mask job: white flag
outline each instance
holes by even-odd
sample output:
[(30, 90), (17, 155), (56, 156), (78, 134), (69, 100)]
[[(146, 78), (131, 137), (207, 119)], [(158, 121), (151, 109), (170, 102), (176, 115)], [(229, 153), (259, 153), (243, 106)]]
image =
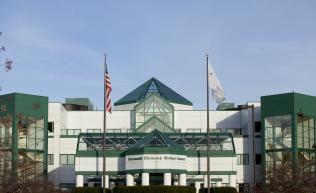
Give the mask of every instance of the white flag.
[(208, 75), (209, 81), (209, 86), (212, 92), (212, 95), (216, 102), (217, 103), (219, 104), (226, 100), (225, 96), (224, 91), (216, 75), (214, 70), (210, 64), (208, 64), (209, 66), (209, 73), (208, 71), (209, 77)]

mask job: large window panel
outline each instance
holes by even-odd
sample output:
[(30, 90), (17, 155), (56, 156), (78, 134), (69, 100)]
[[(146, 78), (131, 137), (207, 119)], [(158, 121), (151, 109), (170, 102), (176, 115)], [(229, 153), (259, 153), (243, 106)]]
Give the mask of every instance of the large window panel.
[(67, 165), (68, 161), (66, 160), (68, 160), (67, 156), (68, 158), (67, 154), (63, 154), (65, 155), (61, 154), (60, 157), (60, 165)]
[(60, 165), (74, 165), (75, 163), (75, 155), (73, 154), (60, 154)]
[(24, 120), (19, 120), (18, 123), (18, 146), (19, 148), (23, 148), (26, 149), (27, 147), (27, 139), (28, 125), (26, 121)]
[[(144, 101), (138, 104), (135, 108), (135, 117), (136, 123), (135, 121), (135, 126), (136, 130), (138, 128), (148, 121), (155, 117), (157, 118), (167, 125), (172, 128), (173, 126), (173, 107), (167, 102), (158, 95), (153, 93), (149, 93)], [(151, 129), (147, 132), (149, 132), (153, 129)]]
[(313, 147), (315, 143), (315, 136), (314, 138), (315, 133), (314, 118), (308, 116), (302, 115), (304, 114), (299, 114), (297, 117), (297, 130), (298, 144), (298, 148), (300, 149), (311, 150), (315, 149)]
[(266, 150), (275, 149), (286, 149), (291, 148), (292, 144), (291, 131), (292, 130), (291, 125), (291, 116), (289, 115), (285, 115), (281, 116), (267, 117), (265, 119), (265, 144)]
[(283, 164), (290, 163), (292, 158), (291, 157), (291, 152), (289, 151), (273, 151), (271, 152), (267, 152), (266, 155), (266, 169), (268, 170), (272, 170), (277, 166)]

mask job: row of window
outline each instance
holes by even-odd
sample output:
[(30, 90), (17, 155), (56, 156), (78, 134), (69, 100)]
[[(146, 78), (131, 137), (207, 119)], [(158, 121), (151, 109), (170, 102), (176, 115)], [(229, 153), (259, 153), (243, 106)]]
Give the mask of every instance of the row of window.
[[(81, 131), (81, 129), (61, 129), (61, 135), (79, 135)], [(53, 133), (54, 131), (54, 122), (48, 122), (48, 131), (49, 133)], [(87, 129), (87, 132), (90, 133), (101, 133), (101, 129)], [(121, 133), (121, 129), (107, 129), (107, 132), (110, 133)]]
[[(73, 154), (60, 154), (60, 165), (74, 165), (75, 163), (75, 155)], [(53, 165), (54, 163), (54, 155), (52, 154), (48, 154), (48, 165)]]
[[(227, 132), (232, 134), (235, 135), (242, 135), (243, 133), (242, 134), (242, 129), (240, 128), (232, 129), (234, 128), (229, 128), (225, 129), (210, 129), (210, 132), (215, 133)], [(187, 131), (189, 133), (201, 133), (201, 129), (195, 128), (188, 128)], [(261, 122), (257, 121), (255, 123), (255, 132), (261, 132)]]
[[(75, 163), (75, 155), (73, 154), (60, 154), (60, 165), (74, 165)], [(237, 154), (237, 165), (249, 165), (249, 154)], [(54, 159), (53, 154), (48, 154), (48, 165), (53, 165), (54, 163)], [(261, 164), (262, 160), (262, 158), (261, 154), (256, 154), (255, 158), (256, 162), (257, 165)]]
[[(79, 135), (81, 133), (81, 129), (61, 129), (61, 133), (59, 134), (64, 135)], [(101, 129), (87, 129), (87, 131), (85, 132), (90, 133), (101, 133)], [(121, 129), (107, 129), (107, 133), (121, 133)]]
[[(77, 135), (82, 131), (79, 129), (62, 129), (61, 131), (61, 135)], [(242, 129), (226, 129), (226, 131), (235, 135), (242, 135)], [(54, 122), (48, 122), (48, 131), (51, 133), (55, 132), (54, 131)], [(201, 133), (201, 129), (189, 128), (188, 127), (187, 132), (192, 133)], [(255, 122), (255, 132), (261, 132), (261, 122)], [(87, 129), (87, 132), (90, 133), (101, 133), (101, 129)], [(110, 133), (121, 133), (121, 129), (107, 129), (107, 132)], [(217, 133), (221, 132), (221, 129), (212, 129), (211, 132)], [(180, 131), (182, 130), (180, 129), (176, 129)]]
[(61, 135), (79, 135), (81, 131), (81, 129), (61, 129), (60, 134)]
[[(249, 154), (237, 154), (237, 165), (249, 165)], [(255, 161), (257, 165), (260, 165), (262, 161), (262, 155), (260, 154), (256, 154), (255, 157)]]

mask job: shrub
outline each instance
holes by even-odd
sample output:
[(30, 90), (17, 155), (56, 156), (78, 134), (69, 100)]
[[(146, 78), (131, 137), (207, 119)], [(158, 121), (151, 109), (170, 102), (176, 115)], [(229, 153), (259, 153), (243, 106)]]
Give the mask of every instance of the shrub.
[[(102, 188), (94, 187), (77, 187), (73, 189), (72, 193), (102, 193)], [(110, 193), (111, 191), (108, 189), (106, 189), (106, 193)]]
[(194, 193), (196, 192), (195, 187), (185, 186), (133, 186), (129, 187), (125, 186), (117, 186), (119, 187), (114, 187), (113, 192), (114, 193)]
[[(210, 191), (212, 193), (237, 193), (237, 192), (236, 188), (230, 187), (213, 187), (215, 188), (211, 188)], [(207, 193), (207, 188), (201, 188), (199, 191), (199, 193)]]

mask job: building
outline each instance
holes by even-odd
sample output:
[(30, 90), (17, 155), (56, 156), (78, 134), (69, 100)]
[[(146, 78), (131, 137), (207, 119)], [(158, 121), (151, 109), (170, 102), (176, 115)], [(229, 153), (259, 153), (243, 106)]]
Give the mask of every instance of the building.
[[(119, 185), (133, 186), (138, 185), (189, 185), (194, 186), (198, 189), (207, 185), (206, 166), (206, 135), (207, 127), (206, 110), (194, 110), (192, 102), (188, 100), (155, 78), (152, 78), (122, 98), (114, 103), (114, 112), (107, 113), (106, 154), (106, 180), (105, 187), (111, 187)], [(211, 186), (230, 186), (235, 187), (241, 192), (250, 192), (254, 186), (258, 186), (264, 182), (264, 170), (272, 168), (281, 163), (293, 161), (300, 159), (313, 159), (314, 155), (316, 104), (316, 97), (295, 93), (286, 93), (277, 95), (265, 96), (261, 98), (261, 102), (250, 102), (236, 107), (231, 103), (221, 104), (216, 111), (210, 111), (210, 167), (211, 173), (210, 180)], [(20, 159), (30, 159), (39, 164), (38, 172), (48, 172), (49, 179), (55, 183), (56, 188), (66, 189), (78, 186), (102, 186), (103, 155), (102, 150), (103, 111), (92, 110), (91, 102), (87, 99), (67, 99), (65, 103), (49, 102), (47, 97), (15, 93), (0, 96), (0, 144), (5, 156), (0, 157), (0, 168), (5, 167), (5, 159), (12, 159), (11, 164)]]

